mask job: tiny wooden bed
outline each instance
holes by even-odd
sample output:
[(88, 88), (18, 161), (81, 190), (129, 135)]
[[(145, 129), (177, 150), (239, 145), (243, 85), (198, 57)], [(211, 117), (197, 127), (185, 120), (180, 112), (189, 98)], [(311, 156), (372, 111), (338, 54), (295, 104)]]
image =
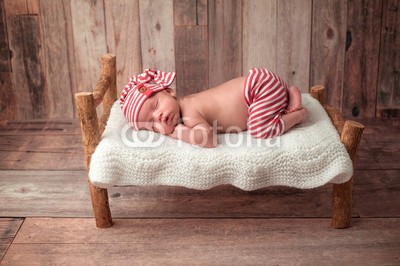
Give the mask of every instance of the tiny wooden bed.
[[(117, 99), (116, 78), (116, 57), (110, 54), (102, 55), (101, 62), (101, 76), (93, 92), (83, 92), (75, 94), (77, 109), (79, 114), (82, 133), (82, 138), (85, 155), (85, 159), (88, 173), (90, 168), (91, 157), (100, 141), (100, 138), (106, 126), (110, 114), (111, 108)], [(319, 101), (326, 111), (339, 134), (340, 138), (346, 149), (354, 166), (356, 151), (360, 141), (364, 126), (354, 121), (344, 120), (342, 115), (338, 109), (325, 104), (325, 90), (323, 86), (319, 85), (310, 88), (310, 94)], [(333, 184), (332, 207), (332, 222), (331, 224), (333, 228), (345, 228), (350, 226), (352, 201), (352, 178), (348, 181), (341, 184)], [(97, 227), (103, 228), (107, 228), (113, 225), (108, 199), (107, 189), (96, 187), (89, 181), (90, 190), (93, 209)], [(98, 120), (96, 109), (103, 102), (103, 111), (101, 116)]]

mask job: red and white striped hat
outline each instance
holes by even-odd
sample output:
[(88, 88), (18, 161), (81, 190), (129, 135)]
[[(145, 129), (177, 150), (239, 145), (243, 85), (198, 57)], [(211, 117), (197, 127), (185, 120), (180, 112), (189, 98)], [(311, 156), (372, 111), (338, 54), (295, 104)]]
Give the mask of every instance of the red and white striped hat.
[[(138, 122), (138, 118), (139, 112), (144, 102), (151, 96), (155, 93), (162, 90), (166, 89), (174, 82), (176, 75), (174, 72), (163, 72), (158, 70), (146, 69), (144, 73), (131, 77), (128, 83), (125, 87), (120, 98), (120, 105), (122, 110), (125, 117), (130, 123), (135, 130), (139, 130)], [(151, 83), (153, 81), (156, 83)]]

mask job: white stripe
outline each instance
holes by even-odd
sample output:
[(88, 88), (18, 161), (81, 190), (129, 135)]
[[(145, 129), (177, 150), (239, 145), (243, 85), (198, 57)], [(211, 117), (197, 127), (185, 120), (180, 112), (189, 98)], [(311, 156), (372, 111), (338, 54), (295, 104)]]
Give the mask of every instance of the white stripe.
[[(282, 101), (282, 96), (284, 100), (285, 99), (284, 95), (279, 97), (275, 98), (273, 101), (269, 99), (266, 99), (260, 100), (257, 102), (251, 105), (249, 109), (250, 111), (251, 112), (258, 113), (266, 111), (273, 108), (274, 105)], [(270, 105), (272, 106), (267, 106)]]
[(172, 83), (170, 83), (171, 79), (172, 73), (165, 73), (163, 80), (163, 82), (164, 80), (163, 85), (167, 87), (168, 86)]
[(125, 100), (126, 105), (125, 110), (127, 117), (128, 121), (132, 121), (132, 108), (133, 104), (135, 101), (135, 91), (134, 91), (128, 95), (126, 101)]
[(260, 90), (260, 88), (265, 81), (266, 77), (265, 75), (266, 75), (264, 71), (261, 70), (260, 72), (259, 70), (260, 74), (258, 81), (256, 83), (256, 79), (254, 77), (254, 84), (251, 89), (252, 90), (252, 94), (254, 95), (258, 95), (258, 94)]
[(259, 69), (254, 69), (253, 73), (254, 72), (252, 79), (251, 88), (250, 86), (250, 91), (252, 91), (254, 87), (256, 80), (256, 78), (259, 72)]
[[(271, 81), (268, 85), (263, 86), (263, 90), (259, 90), (261, 91), (258, 95), (257, 93), (257, 98), (261, 98), (261, 99), (266, 97), (269, 98), (273, 97), (277, 94), (281, 93), (281, 89), (280, 88), (276, 88), (281, 84), (277, 83), (272, 87), (270, 87), (272, 83)], [(266, 95), (272, 91), (274, 91), (274, 93), (270, 95)]]
[(263, 137), (264, 134), (268, 134), (268, 132), (273, 125), (271, 126), (272, 125), (267, 125), (267, 127), (257, 128), (258, 129), (253, 131), (253, 132), (257, 132), (257, 135), (255, 135), (259, 138)]
[[(282, 95), (274, 100), (275, 103), (273, 105), (266, 108), (262, 108), (265, 107), (269, 104), (271, 104), (271, 101), (266, 100), (268, 101), (262, 102), (263, 103), (258, 102), (254, 104), (250, 107), (250, 117), (255, 116), (259, 116), (257, 115), (268, 110), (272, 110), (271, 111), (266, 113), (275, 113), (277, 110), (277, 106), (284, 104), (285, 100), (286, 102), (286, 97), (283, 96), (285, 95)], [(253, 110), (255, 109), (260, 109), (256, 111), (254, 112)]]
[(275, 109), (277, 110), (271, 110), (271, 111), (264, 114), (253, 115), (253, 114), (249, 117), (248, 124), (249, 126), (258, 125), (262, 123), (259, 121), (266, 121), (272, 119), (278, 115), (279, 115), (278, 112), (279, 109)]

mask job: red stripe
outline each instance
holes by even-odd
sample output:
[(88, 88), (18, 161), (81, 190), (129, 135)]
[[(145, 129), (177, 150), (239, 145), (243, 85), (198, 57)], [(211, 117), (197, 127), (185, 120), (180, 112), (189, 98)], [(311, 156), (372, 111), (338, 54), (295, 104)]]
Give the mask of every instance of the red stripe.
[[(251, 113), (256, 113), (262, 110), (263, 109), (265, 109), (266, 110), (262, 113), (267, 113), (271, 111), (278, 111), (286, 107), (285, 100), (284, 102), (285, 96), (280, 95), (279, 98), (275, 98), (270, 100), (265, 100), (258, 102), (250, 107), (249, 109)], [(273, 106), (277, 104), (279, 104), (277, 106)], [(263, 104), (266, 103), (265, 105)]]
[(287, 85), (278, 75), (265, 69), (251, 69), (246, 79), (245, 88), (245, 100), (249, 108), (248, 130), (252, 136), (267, 138), (273, 137), (283, 134), (284, 126), (281, 116), (281, 110), (286, 108), (288, 99), (287, 96)]

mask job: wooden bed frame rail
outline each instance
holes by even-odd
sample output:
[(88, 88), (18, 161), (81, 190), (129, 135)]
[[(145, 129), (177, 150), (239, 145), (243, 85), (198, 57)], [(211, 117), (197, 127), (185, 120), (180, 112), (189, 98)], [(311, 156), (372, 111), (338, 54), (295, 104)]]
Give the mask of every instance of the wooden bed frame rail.
[[(91, 157), (100, 140), (101, 135), (106, 125), (112, 105), (117, 100), (116, 77), (116, 57), (111, 54), (102, 55), (101, 62), (101, 76), (94, 91), (77, 93), (75, 95), (76, 104), (80, 119), (81, 131), (87, 169), (89, 173)], [(357, 122), (349, 120), (346, 121), (338, 109), (325, 104), (325, 87), (318, 85), (310, 88), (310, 93), (314, 98), (318, 100), (325, 109), (329, 116), (349, 154), (354, 167), (357, 148), (360, 142), (364, 126)], [(335, 228), (346, 228), (350, 226), (352, 205), (352, 178), (344, 184), (333, 184), (332, 217), (331, 227)], [(113, 223), (109, 206), (107, 189), (98, 188), (89, 182), (92, 204), (97, 227), (102, 228), (112, 227)], [(103, 112), (100, 119), (97, 118), (96, 108), (103, 102)]]

